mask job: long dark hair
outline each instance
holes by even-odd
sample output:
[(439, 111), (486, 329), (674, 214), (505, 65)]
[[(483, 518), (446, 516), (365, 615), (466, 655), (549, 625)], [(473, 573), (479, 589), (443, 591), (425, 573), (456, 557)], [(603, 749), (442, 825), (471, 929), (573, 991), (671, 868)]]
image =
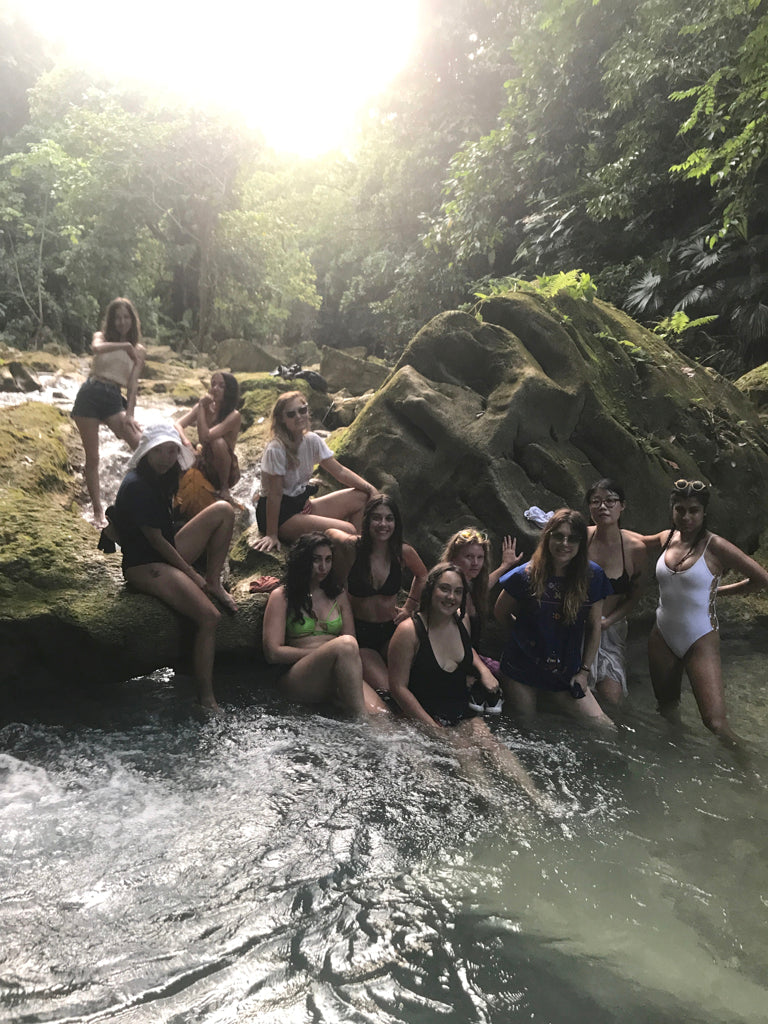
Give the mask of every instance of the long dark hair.
[(234, 375), (225, 371), (216, 371), (212, 376), (218, 375), (222, 377), (224, 385), (224, 391), (220, 408), (218, 408), (215, 423), (221, 423), (232, 412), (236, 409), (239, 402), (240, 394), (239, 383)]
[(455, 564), (448, 562), (440, 562), (429, 571), (421, 594), (418, 611), (428, 624), (432, 598), (436, 585), (441, 577), (447, 572), (454, 572), (459, 575), (464, 589), (460, 608), (457, 614), (459, 620), (464, 619), (468, 589), (468, 583), (462, 570)]
[(475, 578), (468, 583), (475, 609), (483, 620), (486, 616), (488, 607), (490, 544), (487, 534), (476, 528), (465, 528), (454, 534), (447, 543), (441, 555), (441, 562), (453, 562), (462, 548), (474, 543), (479, 544), (484, 552), (484, 560), (481, 570)]
[(370, 565), (370, 559), (373, 543), (371, 532), (371, 519), (374, 512), (383, 506), (387, 507), (393, 514), (395, 522), (393, 532), (387, 543), (387, 548), (390, 561), (402, 562), (403, 532), (402, 519), (398, 505), (389, 495), (382, 493), (369, 500), (364, 509), (361, 530), (361, 535), (357, 545), (358, 556), (365, 567), (369, 580), (372, 584)]
[(541, 602), (546, 589), (547, 581), (556, 573), (549, 545), (550, 538), (553, 532), (564, 525), (568, 525), (578, 541), (578, 548), (565, 570), (565, 584), (563, 598), (563, 614), (566, 622), (570, 624), (574, 623), (587, 597), (590, 574), (587, 546), (587, 528), (585, 520), (579, 512), (571, 509), (560, 509), (555, 512), (543, 529), (538, 545), (528, 565), (527, 572), (529, 576), (531, 593)]
[(115, 323), (117, 312), (120, 307), (125, 307), (132, 319), (132, 325), (125, 340), (136, 346), (141, 340), (141, 327), (139, 318), (130, 300), (123, 297), (117, 297), (110, 302), (106, 310), (102, 326), (102, 332), (106, 342), (119, 342), (123, 340), (117, 330)]
[[(287, 603), (287, 617), (294, 621), (298, 621), (307, 616), (314, 618), (309, 590), (313, 566), (313, 558), (319, 547), (324, 546), (333, 551), (331, 543), (325, 534), (318, 532), (301, 535), (288, 554), (285, 573), (283, 581)], [(331, 573), (319, 585), (328, 598), (335, 598), (343, 590)]]

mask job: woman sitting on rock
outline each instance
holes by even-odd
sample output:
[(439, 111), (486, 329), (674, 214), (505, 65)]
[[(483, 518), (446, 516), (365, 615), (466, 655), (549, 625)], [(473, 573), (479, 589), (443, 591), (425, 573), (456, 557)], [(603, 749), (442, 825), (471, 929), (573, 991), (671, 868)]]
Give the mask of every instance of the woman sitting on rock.
[[(237, 611), (236, 604), (224, 588), (220, 579), (233, 533), (234, 511), (228, 502), (218, 501), (206, 508), (174, 534), (172, 506), (181, 470), (189, 467), (193, 455), (182, 444), (177, 432), (172, 425), (156, 424), (146, 428), (129, 463), (129, 471), (121, 484), (110, 516), (122, 549), (122, 566), (125, 579), (136, 590), (156, 597), (195, 623), (196, 632), (193, 650), (193, 664), (199, 702), (204, 707), (218, 711), (212, 684), (216, 628), (221, 615), (211, 600), (216, 599), (230, 614)], [(206, 555), (206, 575), (202, 577), (193, 566), (202, 555)]]
[[(426, 567), (413, 547), (403, 542), (402, 520), (398, 506), (390, 496), (381, 494), (369, 501), (364, 510), (360, 538), (332, 528), (326, 531), (335, 548), (335, 573), (338, 579), (345, 581), (354, 617), (354, 626), (363, 663), (364, 678), (375, 690), (388, 690), (387, 649), (396, 626), (416, 609), (427, 573)], [(410, 591), (402, 609), (396, 606), (402, 584), (404, 567), (413, 576)]]
[[(354, 535), (360, 532), (363, 509), (367, 501), (377, 493), (375, 488), (336, 460), (324, 440), (309, 430), (309, 406), (302, 392), (294, 391), (280, 396), (272, 409), (270, 438), (262, 457), (260, 494), (256, 511), (258, 527), (263, 536), (253, 545), (256, 550), (268, 551), (280, 548), (280, 541), (291, 542), (307, 532), (335, 529)], [(346, 488), (317, 498), (311, 498), (310, 479), (317, 463)]]
[(241, 415), (237, 408), (240, 395), (238, 382), (233, 374), (219, 370), (212, 375), (209, 392), (201, 397), (194, 407), (175, 423), (185, 447), (193, 447), (186, 435), (185, 428), (191, 426), (196, 428), (200, 447), (196, 466), (213, 487), (217, 495), (225, 500), (231, 501), (230, 489), (240, 480), (240, 471), (234, 446), (241, 426)]
[[(141, 436), (141, 430), (134, 418), (139, 376), (144, 362), (145, 350), (141, 342), (141, 329), (139, 319), (131, 302), (125, 298), (115, 298), (107, 308), (102, 329), (94, 334), (91, 346), (93, 356), (89, 377), (79, 390), (71, 413), (80, 434), (85, 454), (85, 482), (92, 504), (94, 524), (100, 528), (107, 526), (102, 504), (99, 475), (99, 425), (104, 422), (118, 438), (125, 441), (132, 450), (136, 449)], [(123, 398), (121, 391), (124, 387), (127, 397)]]
[(586, 523), (578, 512), (562, 508), (556, 512), (544, 527), (537, 547), (530, 561), (503, 576), (500, 582), (502, 589), (495, 606), (495, 618), (510, 631), (500, 664), (502, 688), (519, 715), (535, 713), (538, 691), (549, 692), (569, 711), (604, 725), (612, 725), (587, 686), (589, 669), (596, 656), (600, 640), (603, 600), (612, 592), (602, 568), (588, 560)]
[(333, 556), (329, 539), (322, 532), (301, 536), (288, 555), (284, 583), (270, 594), (263, 620), (263, 647), (267, 662), (284, 667), (279, 686), (290, 699), (305, 703), (333, 703), (357, 715), (386, 711), (386, 707), (375, 693), (364, 681), (362, 663), (353, 627), (352, 611), (345, 593), (332, 574)]

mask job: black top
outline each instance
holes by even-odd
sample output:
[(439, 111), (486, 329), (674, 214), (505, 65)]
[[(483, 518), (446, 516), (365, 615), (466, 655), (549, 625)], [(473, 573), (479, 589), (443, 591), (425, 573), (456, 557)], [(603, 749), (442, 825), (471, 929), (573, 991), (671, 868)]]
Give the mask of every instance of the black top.
[(464, 656), (456, 668), (449, 673), (437, 663), (429, 638), (429, 634), (420, 616), (414, 613), (413, 620), (419, 642), (419, 647), (412, 664), (409, 677), (409, 688), (426, 712), (435, 720), (452, 723), (456, 723), (469, 715), (469, 695), (467, 685), (467, 677), (472, 668), (473, 655), (469, 637), (463, 623), (456, 619), (464, 650)]
[(357, 598), (365, 598), (375, 596), (393, 596), (399, 593), (402, 583), (402, 568), (399, 560), (393, 558), (390, 564), (390, 571), (387, 578), (379, 589), (374, 589), (370, 576), (370, 570), (364, 566), (358, 543), (357, 555), (354, 563), (349, 573), (347, 581), (347, 590), (350, 595)]
[(115, 502), (113, 518), (119, 534), (119, 541), (122, 551), (122, 569), (163, 561), (159, 553), (149, 542), (142, 532), (141, 527), (159, 528), (163, 536), (170, 544), (174, 545), (174, 534), (172, 516), (172, 497), (164, 492), (160, 478), (156, 478), (157, 482), (131, 469), (122, 481)]

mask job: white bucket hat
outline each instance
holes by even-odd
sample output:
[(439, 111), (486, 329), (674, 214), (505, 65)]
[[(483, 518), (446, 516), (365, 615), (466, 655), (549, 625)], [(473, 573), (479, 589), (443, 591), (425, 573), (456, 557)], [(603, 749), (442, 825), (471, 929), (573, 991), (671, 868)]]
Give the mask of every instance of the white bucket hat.
[(183, 445), (179, 434), (173, 425), (166, 423), (155, 423), (144, 428), (139, 444), (129, 460), (128, 469), (135, 469), (143, 457), (154, 448), (162, 444), (170, 442), (177, 444), (179, 451), (177, 460), (182, 471), (189, 469), (195, 462), (196, 456), (193, 450)]

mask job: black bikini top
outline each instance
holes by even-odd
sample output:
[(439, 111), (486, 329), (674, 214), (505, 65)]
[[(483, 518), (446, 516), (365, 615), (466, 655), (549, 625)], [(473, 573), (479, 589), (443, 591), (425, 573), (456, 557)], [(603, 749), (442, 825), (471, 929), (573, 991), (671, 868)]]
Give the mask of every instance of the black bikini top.
[(628, 594), (631, 589), (631, 579), (626, 567), (623, 536), (620, 530), (620, 539), (622, 558), (622, 573), (618, 578), (614, 579), (608, 577), (608, 581), (611, 585), (614, 595), (621, 595)]
[(375, 589), (370, 578), (370, 573), (365, 566), (358, 550), (358, 554), (347, 579), (347, 590), (350, 595), (357, 598), (365, 598), (375, 596), (394, 596), (399, 593), (402, 583), (402, 569), (400, 563), (397, 559), (391, 559), (389, 575), (379, 589)]

